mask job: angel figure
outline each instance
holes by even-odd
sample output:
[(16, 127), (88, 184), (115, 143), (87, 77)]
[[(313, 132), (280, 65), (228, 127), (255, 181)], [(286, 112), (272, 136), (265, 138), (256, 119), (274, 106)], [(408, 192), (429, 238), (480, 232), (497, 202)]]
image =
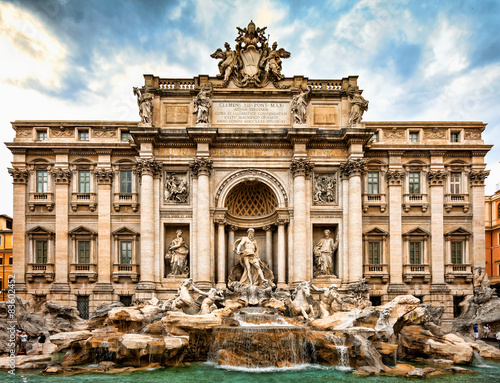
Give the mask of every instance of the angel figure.
[(277, 42), (274, 42), (272, 46), (272, 50), (270, 50), (265, 58), (263, 59), (264, 69), (267, 74), (272, 73), (277, 80), (281, 80), (285, 77), (281, 74), (282, 64), (281, 58), (289, 58), (291, 54), (283, 48), (276, 50), (277, 46)]
[(294, 96), (292, 100), (291, 107), (291, 112), (294, 116), (294, 123), (302, 124), (306, 123), (306, 109), (310, 99), (311, 88), (304, 92), (301, 88), (300, 93)]
[(227, 51), (223, 51), (219, 48), (210, 56), (213, 58), (222, 60), (218, 64), (219, 69), (220, 73), (217, 77), (222, 78), (226, 81), (228, 81), (231, 75), (238, 70), (241, 65), (241, 60), (237, 51), (231, 50), (230, 44), (226, 42), (224, 45)]

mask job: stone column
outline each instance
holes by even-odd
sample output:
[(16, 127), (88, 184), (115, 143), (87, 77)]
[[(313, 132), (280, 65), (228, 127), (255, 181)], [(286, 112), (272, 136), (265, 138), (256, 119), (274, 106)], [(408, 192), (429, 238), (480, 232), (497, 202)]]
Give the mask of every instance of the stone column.
[(340, 275), (343, 283), (347, 283), (349, 278), (349, 248), (348, 235), (349, 225), (348, 227), (349, 217), (348, 205), (349, 199), (349, 179), (340, 172), (342, 181), (342, 206), (343, 210), (342, 215), (343, 219), (342, 230), (342, 242), (341, 247), (342, 251), (341, 258), (341, 262), (339, 262), (340, 270), (341, 270)]
[(361, 176), (364, 172), (365, 165), (366, 161), (362, 159), (351, 159), (341, 165), (341, 171), (344, 177), (348, 177), (348, 212), (349, 216), (348, 227), (349, 257), (349, 278), (349, 282), (355, 282), (361, 280), (363, 273), (362, 232), (361, 234), (362, 222), (362, 207), (361, 184)]
[(389, 228), (389, 248), (385, 249), (385, 254), (389, 258), (382, 261), (388, 264), (390, 276), (390, 284), (393, 289), (403, 289), (403, 256), (402, 233), (402, 187), (404, 180), (404, 172), (399, 169), (390, 169), (386, 175), (388, 184)]
[(225, 221), (222, 219), (216, 221), (218, 228), (218, 246), (217, 269), (217, 287), (226, 287), (226, 260), (225, 237)]
[(272, 235), (272, 226), (268, 225), (263, 227), (263, 229), (266, 233), (266, 262), (268, 265), (269, 270), (273, 270), (273, 258), (272, 260), (273, 255), (272, 246), (273, 248)]
[(13, 258), (15, 261), (13, 265), (13, 275), (15, 276), (16, 288), (16, 292), (20, 297), (25, 298), (26, 288), (25, 277), (27, 261), (26, 234), (26, 215), (27, 183), (29, 174), (27, 170), (14, 167), (8, 170), (13, 179), (13, 205), (15, 209), (13, 212), (13, 242), (16, 246), (13, 246)]
[(69, 258), (68, 235), (69, 221), (68, 216), (69, 208), (69, 186), (72, 174), (70, 169), (59, 167), (52, 170), (52, 176), (55, 183), (55, 214), (56, 218), (55, 227), (55, 260), (54, 264), (55, 270), (55, 278), (50, 291), (49, 299), (55, 301), (60, 304), (73, 305), (70, 301), (70, 288), (68, 283), (69, 267)]
[(311, 279), (307, 274), (308, 263), (311, 261), (308, 255), (307, 244), (307, 229), (306, 224), (307, 220), (306, 185), (306, 176), (309, 177), (313, 166), (308, 159), (303, 158), (293, 159), (290, 169), (292, 173), (294, 182), (294, 190), (293, 209), (294, 213), (293, 220), (293, 244), (292, 267), (293, 273), (290, 277), (290, 281), (294, 284)]
[(278, 219), (277, 223), (278, 231), (278, 247), (277, 258), (278, 282), (277, 286), (281, 288), (286, 288), (286, 263), (285, 240), (285, 227), (286, 221), (283, 219)]
[(485, 215), (484, 192), (484, 187), (485, 179), (489, 176), (489, 171), (479, 170), (472, 170), (469, 174), (470, 184), (471, 188), (472, 206), (473, 225), (472, 226), (472, 237), (473, 241), (471, 251), (471, 255), (469, 259), (471, 259), (473, 267), (485, 267), (485, 236), (484, 219)]
[[(430, 248), (431, 258), (432, 284), (445, 284), (445, 264), (444, 231), (444, 192), (443, 188), (447, 174), (442, 170), (432, 170), (428, 173), (431, 213), (431, 244)], [(483, 199), (483, 207), (484, 205), (484, 197)]]
[(162, 165), (157, 162), (152, 158), (139, 158), (137, 160), (137, 171), (141, 178), (141, 191), (140, 195), (141, 207), (141, 239), (140, 246), (141, 250), (140, 259), (140, 281), (136, 288), (138, 291), (138, 298), (142, 298), (147, 299), (152, 297), (155, 289), (154, 276), (155, 258), (154, 251), (155, 247), (154, 242), (155, 225), (154, 202), (154, 193), (153, 178), (161, 169)]
[(229, 226), (228, 229), (227, 253), (228, 267), (228, 271), (230, 272), (235, 265), (237, 261), (236, 262), (234, 251), (233, 253), (233, 249), (235, 238), (234, 232), (238, 229), (236, 226)]
[(111, 249), (111, 191), (114, 172), (108, 168), (98, 168), (95, 172), (98, 186), (97, 191), (98, 233), (98, 253), (97, 266), (98, 280), (93, 291), (94, 293), (94, 301), (96, 305), (104, 303), (111, 303), (113, 299), (113, 287), (111, 283), (111, 275), (113, 268), (113, 259)]
[(209, 179), (212, 167), (212, 160), (207, 158), (197, 158), (190, 165), (192, 173), (198, 177), (197, 210), (197, 226), (196, 230), (197, 236), (197, 253), (195, 262), (197, 263), (196, 269), (197, 273), (193, 277), (196, 282), (206, 286), (211, 286), (211, 271), (212, 267), (210, 254), (211, 234), (210, 203), (210, 196)]

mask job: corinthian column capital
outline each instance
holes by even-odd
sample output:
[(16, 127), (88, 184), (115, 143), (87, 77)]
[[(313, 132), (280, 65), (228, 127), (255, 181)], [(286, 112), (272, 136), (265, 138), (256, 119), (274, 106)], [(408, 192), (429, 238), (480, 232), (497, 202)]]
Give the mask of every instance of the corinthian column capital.
[(162, 164), (158, 162), (153, 158), (144, 158), (138, 157), (137, 160), (137, 166), (136, 170), (140, 177), (144, 174), (154, 176), (160, 173), (160, 172), (162, 168)]
[(360, 176), (365, 172), (366, 160), (362, 159), (350, 159), (344, 163), (340, 163), (340, 168), (341, 174), (343, 178), (349, 178), (352, 176)]
[(310, 175), (314, 167), (315, 166), (311, 163), (309, 158), (300, 158), (296, 159), (293, 159), (291, 164), (290, 166), (290, 170), (293, 176), (293, 177), (302, 176), (306, 177)]
[(212, 159), (208, 158), (204, 158), (202, 157), (200, 158), (195, 158), (193, 162), (190, 163), (190, 167), (192, 174), (196, 177), (200, 175), (207, 175), (209, 176), (213, 167), (213, 163)]

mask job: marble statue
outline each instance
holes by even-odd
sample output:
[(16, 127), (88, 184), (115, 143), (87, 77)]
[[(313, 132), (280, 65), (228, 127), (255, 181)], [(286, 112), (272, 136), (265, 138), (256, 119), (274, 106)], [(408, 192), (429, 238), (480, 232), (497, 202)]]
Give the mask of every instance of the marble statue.
[(178, 290), (178, 294), (174, 300), (171, 306), (173, 310), (180, 310), (187, 314), (194, 315), (198, 314), (200, 310), (201, 304), (194, 296), (194, 293), (198, 293), (200, 296), (204, 296), (207, 294), (202, 291), (196, 287), (194, 283), (192, 278), (186, 278), (181, 284)]
[(220, 74), (216, 76), (224, 80), (223, 84), (215, 85), (218, 87), (226, 87), (230, 80), (238, 87), (264, 87), (271, 82), (278, 88), (288, 88), (290, 85), (280, 85), (277, 83), (285, 77), (281, 74), (282, 64), (282, 59), (290, 58), (290, 53), (282, 48), (278, 48), (276, 41), (270, 48), (265, 32), (267, 27), (259, 28), (251, 20), (246, 28), (237, 28), (238, 34), (235, 40), (237, 43), (233, 51), (229, 44), (225, 43), (225, 50), (218, 48), (210, 57), (220, 60), (218, 64)]
[(234, 282), (239, 282), (242, 286), (255, 285), (260, 287), (264, 285), (268, 282), (274, 288), (274, 275), (265, 262), (260, 259), (256, 241), (254, 236), (255, 230), (251, 227), (247, 232), (247, 236), (239, 239), (235, 241), (233, 250), (239, 257), (239, 261), (230, 271), (228, 279), (228, 285), (230, 285)]
[(237, 51), (231, 50), (230, 44), (226, 42), (224, 45), (227, 51), (223, 51), (222, 49), (218, 48), (210, 57), (222, 60), (218, 64), (218, 66), (220, 73), (217, 77), (222, 78), (226, 81), (228, 81), (232, 74), (238, 70), (242, 65), (241, 59)]
[(201, 295), (205, 296), (205, 297), (202, 302), (200, 310), (198, 314), (201, 315), (209, 314), (214, 311), (217, 307), (215, 303), (224, 299), (224, 297), (222, 293), (222, 290), (218, 290), (214, 288), (211, 288), (208, 293), (204, 293)]
[(203, 84), (198, 94), (194, 100), (194, 106), (193, 113), (196, 113), (197, 117), (196, 120), (196, 124), (209, 124), (209, 110), (212, 106), (212, 102), (210, 98), (212, 94), (212, 89), (211, 85), (207, 84)]
[(137, 101), (139, 108), (139, 114), (141, 119), (141, 123), (146, 124), (152, 125), (153, 107), (153, 94), (146, 92), (136, 87), (133, 87), (133, 94), (137, 96)]
[(311, 88), (304, 92), (301, 88), (299, 94), (295, 95), (292, 100), (291, 105), (291, 112), (293, 116), (294, 123), (301, 124), (305, 124), (307, 115), (306, 110), (310, 100)]
[(356, 125), (360, 123), (362, 119), (363, 113), (368, 110), (368, 101), (361, 96), (361, 93), (358, 87), (349, 86), (347, 90), (348, 100), (351, 104), (351, 110), (349, 115), (348, 126)]
[(313, 301), (311, 293), (311, 281), (302, 282), (296, 287), (293, 299), (285, 298), (285, 304), (293, 316), (302, 316), (306, 320), (310, 320), (315, 317), (314, 310), (312, 305)]
[(315, 276), (328, 275), (334, 275), (334, 264), (333, 257), (336, 250), (338, 246), (338, 235), (335, 240), (330, 237), (332, 231), (328, 230), (324, 230), (324, 238), (317, 242), (313, 249), (314, 259), (314, 267), (315, 271), (314, 274)]
[(370, 288), (364, 277), (357, 282), (351, 284), (348, 288), (351, 294), (343, 298), (343, 303), (351, 306), (350, 309), (357, 309), (362, 310), (373, 305), (372, 304), (369, 298), (369, 292)]
[(311, 284), (311, 289), (317, 292), (322, 293), (322, 296), (320, 300), (320, 318), (331, 316), (334, 312), (332, 305), (335, 302), (342, 306), (342, 301), (339, 293), (338, 292), (338, 286), (335, 284), (330, 285), (328, 288), (319, 288)]
[(336, 203), (336, 184), (337, 182), (335, 174), (329, 174), (327, 175), (315, 175), (314, 185), (313, 200), (314, 204)]
[(172, 276), (186, 276), (189, 274), (188, 259), (189, 250), (187, 245), (182, 235), (183, 234), (181, 230), (176, 230), (176, 237), (172, 240), (170, 244), (167, 252), (165, 258), (170, 261), (170, 267), (171, 271), (169, 275)]
[(175, 173), (166, 173), (165, 178), (165, 184), (164, 195), (165, 201), (170, 202), (179, 203), (183, 203), (187, 202), (188, 197), (189, 193), (187, 181), (187, 176), (179, 177), (179, 175)]

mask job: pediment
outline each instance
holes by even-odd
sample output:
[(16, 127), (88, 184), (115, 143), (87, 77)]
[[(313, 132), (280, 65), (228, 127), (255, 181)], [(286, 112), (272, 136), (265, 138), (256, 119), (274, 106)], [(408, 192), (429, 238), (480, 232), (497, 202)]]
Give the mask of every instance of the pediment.
[(79, 226), (73, 229), (68, 232), (69, 235), (89, 235), (93, 236), (97, 235), (97, 232), (84, 226)]
[(362, 235), (367, 236), (388, 236), (389, 233), (386, 231), (377, 227), (376, 227), (365, 233)]
[(37, 226), (33, 228), (27, 231), (26, 230), (26, 234), (31, 235), (38, 235), (36, 234), (44, 235), (48, 235), (52, 236), (56, 234), (50, 230), (45, 228), (41, 226)]
[(446, 233), (445, 232), (445, 237), (454, 236), (471, 236), (472, 234), (471, 232), (462, 227), (458, 227)]
[(403, 234), (403, 236), (407, 237), (410, 236), (423, 236), (427, 237), (430, 236), (430, 232), (427, 231), (419, 227), (417, 227)]
[(113, 232), (112, 231), (112, 235), (117, 236), (117, 235), (122, 236), (130, 235), (133, 236), (137, 236), (141, 235), (137, 232), (133, 230), (126, 227), (121, 227), (123, 228), (118, 229)]

